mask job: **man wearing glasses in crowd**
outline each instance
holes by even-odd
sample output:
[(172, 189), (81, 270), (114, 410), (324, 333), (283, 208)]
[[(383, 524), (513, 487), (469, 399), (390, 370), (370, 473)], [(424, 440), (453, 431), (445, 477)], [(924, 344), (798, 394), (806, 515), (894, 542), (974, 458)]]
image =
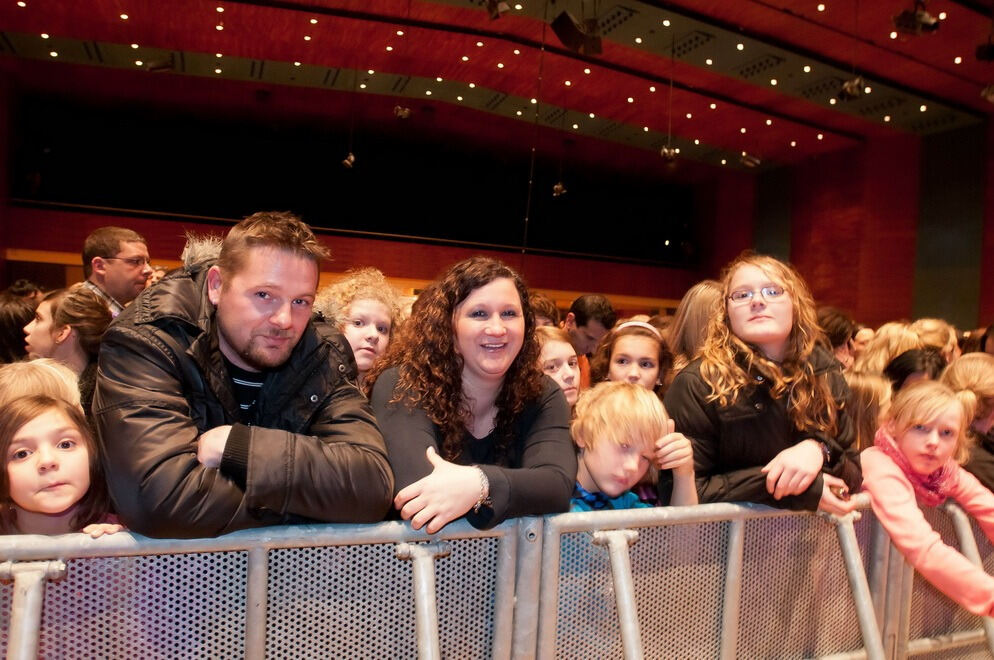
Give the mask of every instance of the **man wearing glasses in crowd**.
[(82, 259), (86, 286), (92, 290), (106, 302), (113, 316), (117, 316), (145, 287), (147, 280), (152, 273), (147, 245), (143, 237), (130, 229), (108, 226), (99, 228), (90, 234), (83, 244)]

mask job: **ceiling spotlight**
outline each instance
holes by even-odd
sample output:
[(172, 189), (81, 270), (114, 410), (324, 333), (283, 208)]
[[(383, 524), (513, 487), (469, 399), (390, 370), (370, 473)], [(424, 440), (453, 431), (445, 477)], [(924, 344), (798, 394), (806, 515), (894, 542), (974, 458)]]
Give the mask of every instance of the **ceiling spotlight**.
[(866, 87), (864, 79), (860, 76), (857, 76), (844, 82), (836, 97), (839, 101), (848, 101), (857, 99), (863, 94)]
[(553, 185), (553, 197), (559, 197), (567, 193), (565, 186), (562, 181), (560, 181)]
[(660, 150), (660, 156), (668, 163), (674, 162), (677, 158), (678, 150), (670, 146), (663, 146)]
[(585, 19), (580, 23), (567, 11), (562, 11), (550, 24), (553, 31), (564, 46), (576, 52), (586, 55), (596, 55), (601, 54), (602, 50), (599, 21), (596, 17)]
[(411, 114), (411, 109), (408, 107), (403, 107), (399, 105), (395, 105), (393, 109), (393, 113), (395, 117), (399, 119), (404, 120), (409, 118)]
[(994, 105), (994, 85), (989, 85), (981, 90), (981, 97)]
[(341, 161), (343, 166), (347, 169), (352, 169), (354, 165), (356, 159), (353, 153), (349, 152), (345, 158)]
[(510, 6), (508, 2), (500, 0), (487, 0), (486, 7), (492, 21), (493, 20), (499, 19), (502, 15), (510, 10)]
[(939, 20), (925, 9), (926, 5), (925, 0), (915, 0), (914, 5), (914, 9), (907, 9), (893, 17), (892, 21), (896, 30), (902, 33), (912, 35), (919, 35), (923, 33), (930, 33), (936, 31), (939, 27)]
[(744, 166), (748, 168), (756, 168), (761, 164), (761, 160), (757, 157), (746, 152), (743, 152), (740, 158), (740, 163)]

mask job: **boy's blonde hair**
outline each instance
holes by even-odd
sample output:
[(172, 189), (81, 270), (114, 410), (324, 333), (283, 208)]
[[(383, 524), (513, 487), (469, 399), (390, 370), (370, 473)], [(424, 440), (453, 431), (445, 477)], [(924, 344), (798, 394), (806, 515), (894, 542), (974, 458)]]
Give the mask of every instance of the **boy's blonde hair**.
[(582, 393), (576, 405), (576, 415), (571, 425), (571, 433), (575, 443), (591, 449), (604, 438), (618, 445), (627, 444), (636, 446), (643, 452), (651, 450), (656, 440), (666, 434), (668, 429), (668, 417), (662, 403), (653, 392), (637, 384), (625, 382), (602, 382)]
[(919, 381), (901, 389), (896, 395), (891, 404), (887, 424), (892, 435), (896, 439), (916, 424), (929, 423), (936, 419), (951, 404), (958, 404), (962, 412), (954, 460), (961, 465), (968, 459), (972, 442), (966, 430), (972, 420), (977, 402), (975, 394), (968, 390), (953, 391), (950, 387), (937, 381)]
[(76, 373), (60, 362), (46, 357), (30, 361), (16, 362), (0, 366), (0, 410), (4, 409), (13, 400), (24, 397), (41, 395), (56, 399), (64, 400), (76, 407), (80, 407), (80, 393)]

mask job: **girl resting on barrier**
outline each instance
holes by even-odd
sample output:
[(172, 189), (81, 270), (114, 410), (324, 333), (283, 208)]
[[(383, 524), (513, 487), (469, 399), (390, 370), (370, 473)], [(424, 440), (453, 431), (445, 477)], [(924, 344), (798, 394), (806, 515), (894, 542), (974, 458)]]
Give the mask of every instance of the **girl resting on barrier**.
[(665, 397), (665, 404), (677, 427), (692, 441), (698, 492), (702, 502), (745, 501), (792, 509), (821, 510), (842, 515), (854, 509), (846, 494), (859, 486), (860, 474), (852, 426), (845, 407), (849, 393), (838, 362), (821, 346), (812, 297), (802, 278), (792, 267), (771, 257), (745, 253), (727, 267), (721, 282), (725, 303), (711, 318), (701, 355), (676, 376)]
[(475, 257), (453, 265), (441, 279), (428, 286), (413, 305), (411, 315), (381, 361), (367, 375), (366, 387), (371, 389), (371, 403), (384, 437), (397, 491), (394, 503), (402, 518), (432, 534), (462, 515), (478, 528), (489, 528), (509, 517), (567, 511), (576, 475), (576, 458), (569, 436), (569, 407), (559, 386), (540, 372), (528, 291), (517, 273), (495, 259)]
[(862, 452), (863, 487), (870, 495), (874, 513), (908, 563), (938, 589), (972, 613), (985, 616), (994, 616), (994, 579), (956, 550), (944, 544), (922, 514), (919, 505), (936, 506), (951, 497), (968, 513), (974, 516), (988, 537), (994, 541), (994, 495), (960, 465), (970, 453), (966, 430), (976, 405), (976, 395), (966, 390), (955, 392), (940, 382), (924, 381), (907, 386), (896, 394), (886, 420), (877, 433), (874, 446)]
[(571, 407), (575, 406), (579, 396), (580, 372), (578, 359), (567, 332), (561, 328), (550, 326), (536, 327), (536, 339), (540, 345), (539, 363), (540, 369), (560, 386), (568, 403)]
[(618, 325), (606, 334), (599, 343), (591, 360), (591, 382), (616, 381), (636, 383), (652, 391), (662, 398), (665, 390), (664, 380), (672, 365), (673, 358), (660, 332), (648, 323), (639, 321), (628, 321)]
[(0, 474), (0, 533), (60, 534), (81, 531), (95, 538), (122, 530), (109, 513), (109, 500), (96, 444), (80, 408), (63, 400), (34, 394), (11, 401), (0, 415), (0, 454), (4, 460), (4, 468)]
[(661, 402), (651, 391), (635, 383), (608, 382), (598, 384), (580, 396), (571, 430), (573, 439), (580, 451), (577, 480), (570, 511), (649, 507), (631, 490), (654, 464), (659, 470), (672, 470), (674, 486), (670, 505), (691, 505), (699, 503), (694, 481), (692, 445), (682, 434), (674, 433), (672, 420), (668, 418)]

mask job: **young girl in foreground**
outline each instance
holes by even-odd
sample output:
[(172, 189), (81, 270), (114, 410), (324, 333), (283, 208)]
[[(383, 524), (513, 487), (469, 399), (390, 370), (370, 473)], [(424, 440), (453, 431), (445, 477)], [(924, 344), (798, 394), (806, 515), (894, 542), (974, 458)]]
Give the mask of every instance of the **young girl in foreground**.
[(863, 488), (870, 494), (873, 510), (895, 545), (914, 568), (938, 589), (972, 613), (987, 616), (994, 615), (994, 579), (954, 549), (944, 544), (922, 515), (919, 505), (937, 506), (950, 496), (967, 512), (975, 517), (987, 536), (994, 541), (994, 495), (960, 466), (969, 453), (966, 431), (976, 405), (976, 396), (970, 391), (954, 392), (944, 384), (926, 380), (901, 390), (893, 401), (886, 420), (877, 433), (874, 446), (861, 453), (864, 480)]
[(95, 538), (122, 530), (122, 526), (113, 522), (108, 514), (109, 504), (104, 478), (94, 441), (80, 409), (60, 399), (37, 395), (14, 400), (0, 414), (0, 454), (4, 461), (4, 469), (0, 473), (0, 533), (59, 534), (81, 531)]
[(694, 478), (693, 455), (690, 443), (682, 434), (674, 433), (674, 425), (667, 415), (661, 402), (651, 391), (636, 383), (603, 382), (581, 395), (571, 427), (572, 438), (580, 451), (577, 482), (570, 510), (581, 511), (647, 507), (631, 490), (646, 473), (652, 463), (659, 470), (673, 470), (673, 489), (668, 504), (677, 506), (698, 504)]

